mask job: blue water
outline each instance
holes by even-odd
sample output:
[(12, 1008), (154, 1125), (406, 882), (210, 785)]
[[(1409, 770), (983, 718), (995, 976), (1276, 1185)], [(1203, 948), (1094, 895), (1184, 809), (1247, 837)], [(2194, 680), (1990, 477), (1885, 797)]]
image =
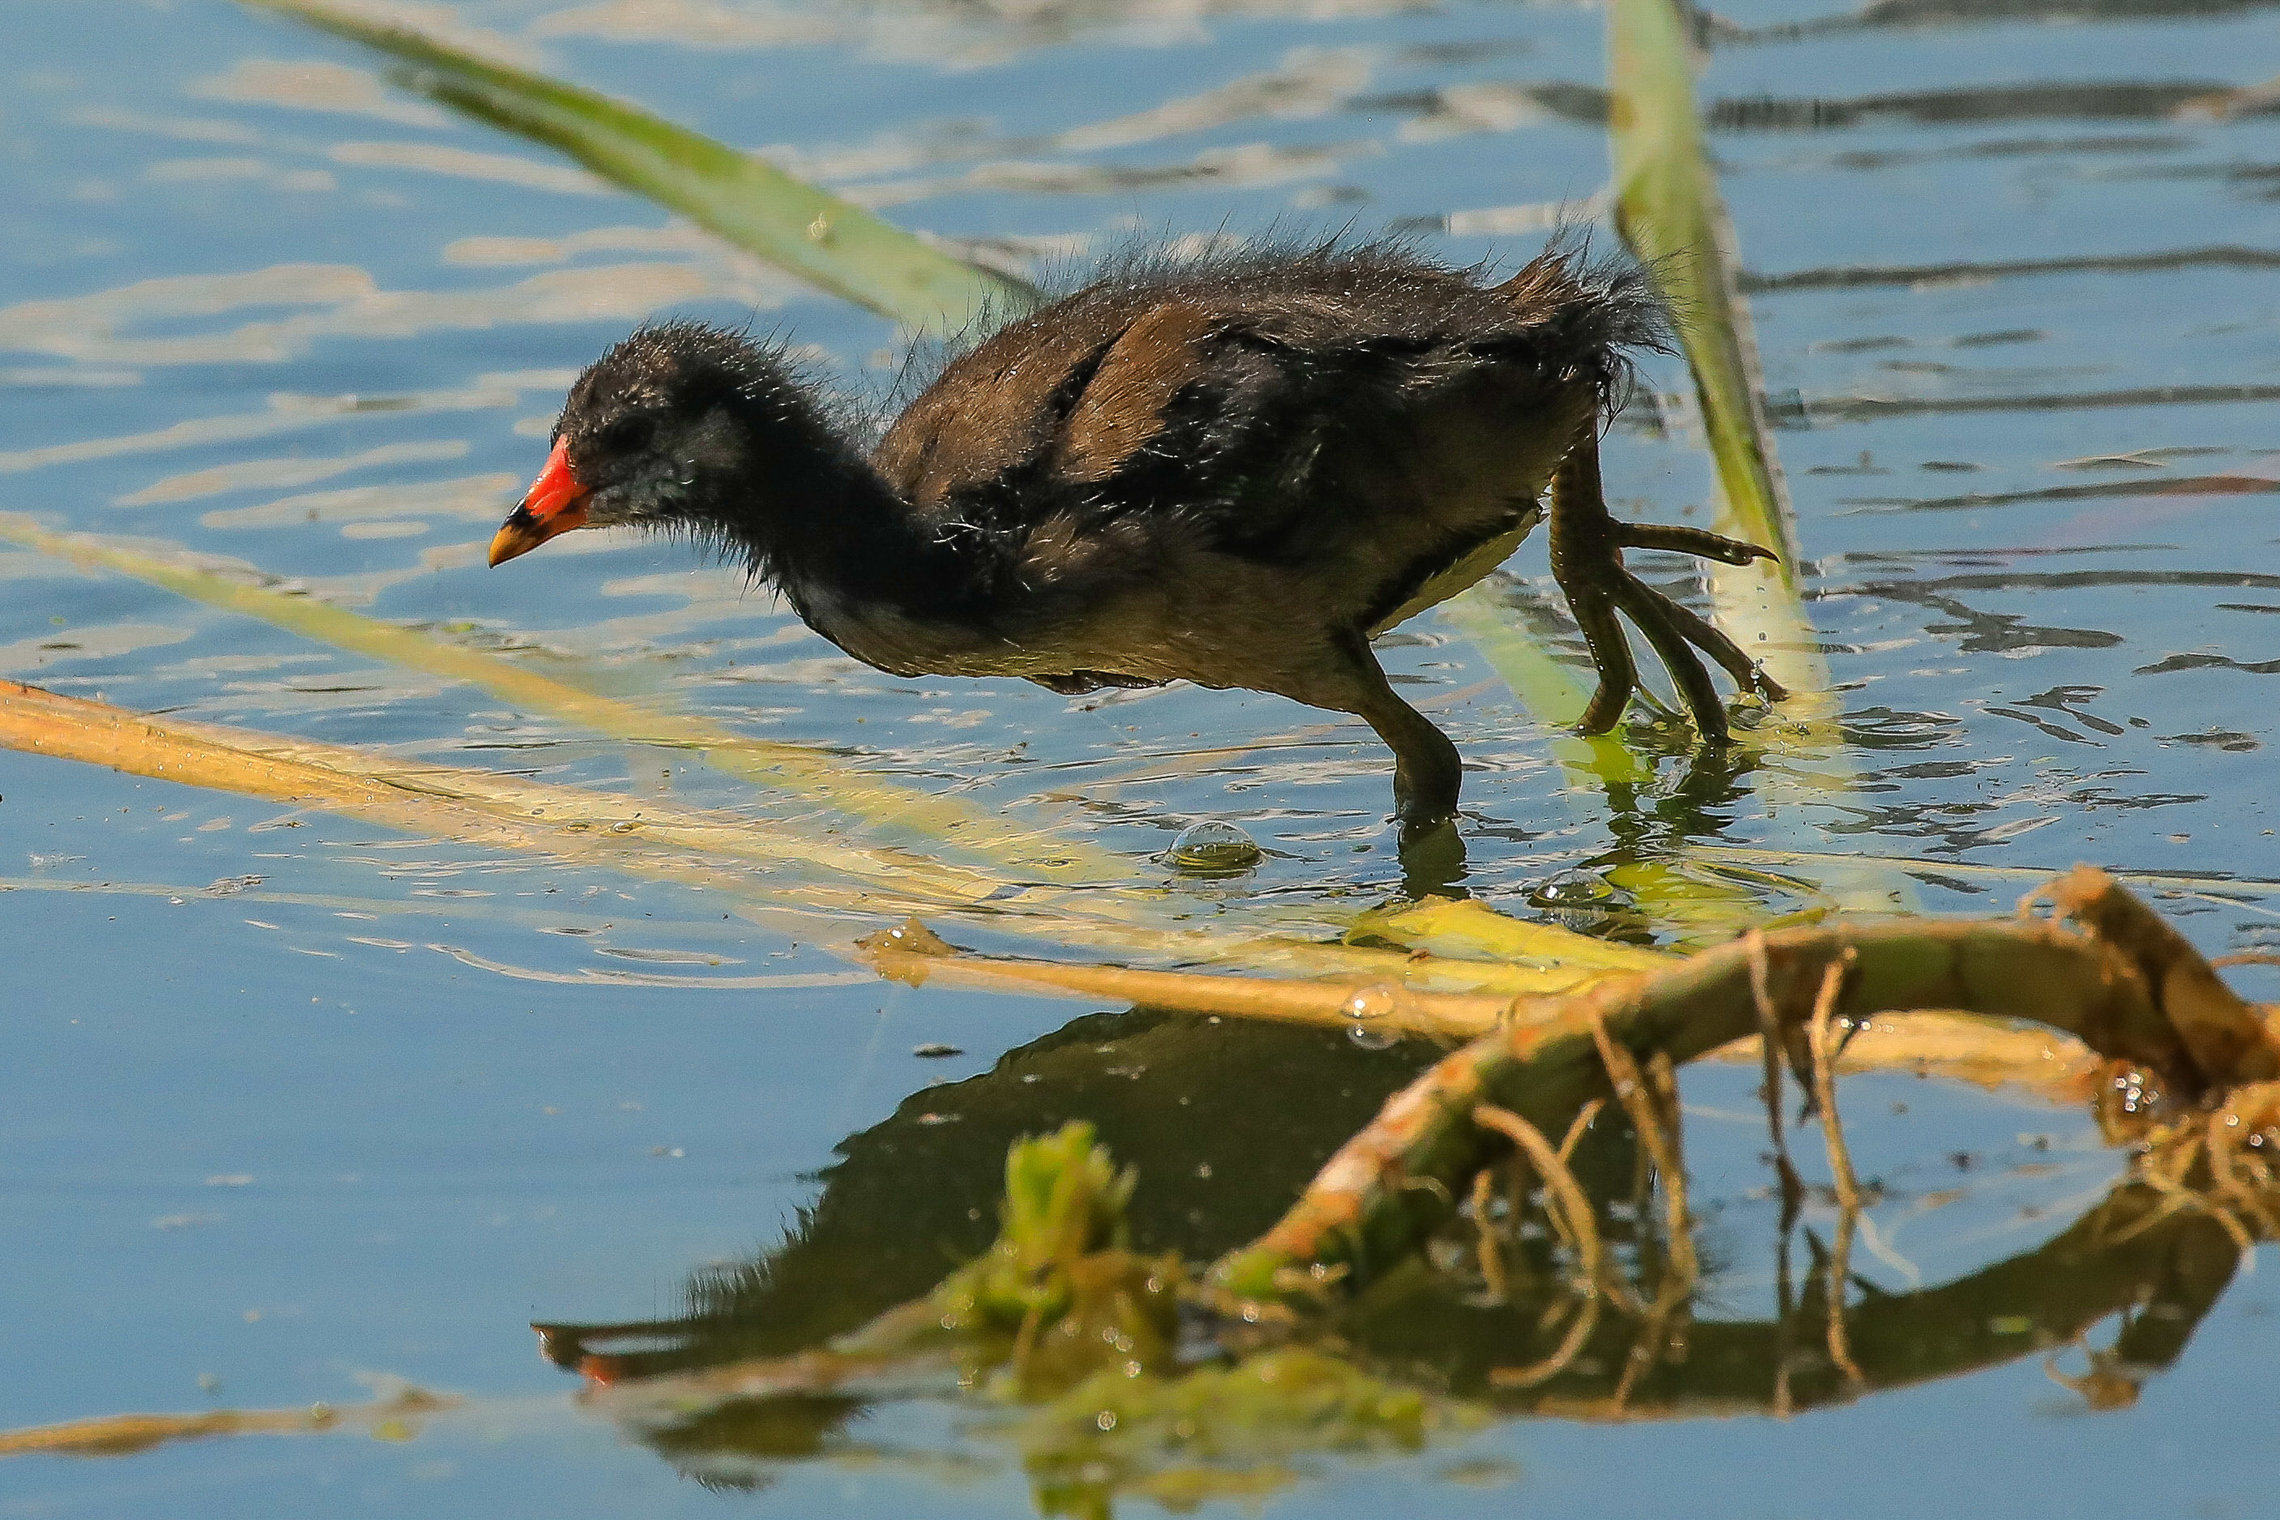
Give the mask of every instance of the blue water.
[[(474, 1397), (413, 1440), (243, 1437), (109, 1459), (0, 1462), (0, 1514), (1021, 1513), (1029, 1501), (1004, 1452), (931, 1403), (873, 1411), (837, 1457), (767, 1465), (772, 1487), (716, 1494), (569, 1401), (570, 1379), (532, 1354), (528, 1320), (640, 1320), (676, 1313), (693, 1273), (758, 1257), (864, 1169), (817, 1175), (941, 1081), (1023, 1116), (1020, 1074), (1038, 1062), (1038, 1122), (1093, 1111), (1128, 1150), (1245, 1164), (1247, 1134), (1181, 1132), (1173, 1050), (1150, 1046), (1162, 1086), (1122, 1099), (1128, 1056), (1040, 1051), (1085, 1005), (866, 981), (806, 937), (731, 915), (693, 886), (485, 848), (47, 758), (0, 751), (0, 1280), (0, 1427), (123, 1412), (355, 1402), (371, 1375)], [(2135, 873), (2206, 951), (2280, 948), (2273, 680), (2280, 671), (2280, 115), (2196, 113), (2193, 98), (2280, 73), (2272, 9), (1763, 30), (1824, 15), (1801, 1), (1728, 10), (1699, 86), (1744, 262), (1817, 624), (1844, 707), (1852, 787), (1798, 796), (1790, 760), (1689, 780), (1678, 734), (1641, 731), (1655, 778), (1638, 794), (1576, 783), (1482, 657), (1436, 617), (1387, 640), (1389, 666), (1465, 751), (1472, 890), (1513, 912), (1557, 870), (1670, 860), (1788, 908), (1860, 854), (1918, 862), (1895, 880), (1925, 909), (1999, 913), (2044, 870), (2086, 860)], [(0, 511), (257, 569), (330, 600), (771, 738), (840, 748), (867, 769), (1086, 836), (1160, 887), (1159, 851), (1193, 819), (1239, 821), (1270, 850), (1252, 878), (1174, 891), (1197, 912), (1374, 904), (1395, 890), (1383, 753), (1365, 729), (1263, 697), (1176, 689), (1073, 701), (1017, 684), (897, 680), (853, 664), (734, 578), (664, 546), (592, 537), (493, 573), (481, 561), (576, 368), (642, 316), (666, 309), (780, 329), (873, 396), (901, 363), (890, 324), (805, 290), (559, 162), (390, 89), (356, 49), (213, 0), (158, 6), (16, 0), (0, 55)], [(1510, 5), (945, 6), (511, 1), (450, 12), (545, 65), (816, 175), (907, 224), (1070, 266), (1149, 237), (1391, 226), (1453, 261), (1527, 256), (1550, 215), (1604, 185), (1602, 19), (1591, 9)], [(1775, 1515), (2263, 1513), (2275, 1442), (2257, 1396), (2276, 1344), (2268, 1288), (2239, 1280), (2133, 1411), (2090, 1417), (2036, 1358), (1806, 1416), (1600, 1426), (1518, 1419), (1413, 1458), (1319, 1463), (1265, 1506), (1286, 1515), (1539, 1510)], [(745, 785), (452, 683), (0, 543), (0, 674), (137, 710), (763, 815)], [(1920, 1201), (1951, 1151), (2023, 1165), (2020, 1132), (2056, 1135), (2071, 1169), (2019, 1175), (2040, 1216), (1972, 1173), (1957, 1211), (1915, 1225), (1931, 1281), (2028, 1249), (2094, 1199), (2115, 1168), (2080, 1114), (1921, 1083), (1863, 1145)], [(1612, 496), (1658, 520), (1701, 510), (1709, 471), (1668, 364), (1608, 445)], [(1239, 1205), (1161, 1172), (1206, 1254), (1307, 1172), (1313, 1134)], [(1271, 1063), (1222, 1122), (1351, 1129), (1326, 1092), (1274, 1090)], [(1704, 1136), (1705, 1188), (1740, 1201), (1762, 1185), (1751, 1132)], [(948, 1141), (921, 1189), (988, 1208), (996, 1177)], [(1735, 1234), (1730, 1310), (1757, 1315), (1771, 1273), (1758, 1234)], [(1550, 605), (1541, 548), (1525, 545), (1499, 585), (1518, 619)], [(1358, 1117), (1427, 1053), (1392, 1051), (1337, 1091)], [(1745, 1108), (1747, 1077), (1713, 1067), (1689, 1091), (1706, 1108)], [(926, 1280), (950, 1254), (929, 1238), (875, 1270)]]

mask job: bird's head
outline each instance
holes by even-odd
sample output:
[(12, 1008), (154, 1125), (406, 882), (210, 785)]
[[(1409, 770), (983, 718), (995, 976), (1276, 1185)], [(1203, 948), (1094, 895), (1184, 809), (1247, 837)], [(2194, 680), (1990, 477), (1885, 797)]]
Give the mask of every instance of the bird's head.
[(724, 529), (759, 509), (756, 488), (768, 472), (771, 445), (798, 447), (802, 439), (769, 435), (807, 433), (810, 413), (779, 356), (736, 333), (692, 322), (671, 322), (639, 328), (585, 370), (569, 391), (544, 468), (492, 541), (488, 561), (495, 567), (577, 527), (633, 526), (721, 539)]

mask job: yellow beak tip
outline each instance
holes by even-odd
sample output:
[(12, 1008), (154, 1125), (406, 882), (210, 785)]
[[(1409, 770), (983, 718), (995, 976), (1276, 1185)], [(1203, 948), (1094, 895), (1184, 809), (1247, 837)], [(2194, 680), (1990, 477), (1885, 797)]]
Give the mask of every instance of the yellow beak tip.
[(520, 511), (496, 532), (489, 547), (488, 565), (496, 567), (537, 547), (553, 536), (544, 526)]

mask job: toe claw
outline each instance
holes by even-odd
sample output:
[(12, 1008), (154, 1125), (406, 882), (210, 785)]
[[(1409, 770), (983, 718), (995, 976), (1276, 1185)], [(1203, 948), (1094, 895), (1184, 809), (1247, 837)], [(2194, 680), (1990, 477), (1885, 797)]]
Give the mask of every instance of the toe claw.
[(1658, 524), (1616, 524), (1614, 537), (1622, 547), (1661, 550), (1712, 559), (1738, 567), (1760, 560), (1779, 561), (1779, 556), (1771, 549), (1697, 528)]

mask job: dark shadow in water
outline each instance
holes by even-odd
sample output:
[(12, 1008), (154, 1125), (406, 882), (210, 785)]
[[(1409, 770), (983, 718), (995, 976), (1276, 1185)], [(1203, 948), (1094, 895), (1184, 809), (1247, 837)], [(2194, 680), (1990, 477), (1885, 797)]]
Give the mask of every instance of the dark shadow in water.
[(2021, 23), (2082, 22), (2094, 23), (2223, 18), (2270, 8), (2275, 0), (1880, 0), (1847, 13), (1754, 28), (1745, 27), (1705, 13), (1701, 30), (1708, 40), (1718, 45), (1785, 42), (1810, 37), (1878, 29), (1927, 29)]
[[(1974, 282), (1993, 278), (2075, 273), (2142, 273), (2206, 267), (2256, 271), (2280, 269), (2280, 251), (2250, 247), (2211, 246), (2137, 254), (2096, 255), (2023, 260), (1907, 265), (1838, 266), (1779, 274), (1743, 273), (1739, 284), (1748, 293), (1811, 289), (1844, 289), (1886, 285), (1913, 286), (1946, 280)], [(2215, 387), (2219, 394), (2195, 399), (2269, 399), (2274, 387)], [(2220, 393), (2233, 389), (2257, 392), (2236, 397)]]
[[(2026, 121), (2168, 120), (2187, 105), (2225, 95), (2232, 87), (2220, 80), (2040, 82), (1893, 93), (1845, 98), (1786, 98), (1773, 96), (1721, 99), (1710, 104), (1705, 117), (1711, 130), (1730, 132), (1843, 130), (1874, 123), (1901, 122), (1930, 126)], [(2263, 114), (2280, 107), (2247, 105), (2241, 114)]]
[[(1135, 1249), (1210, 1257), (1252, 1238), (1272, 1225), (1326, 1158), (1439, 1052), (1416, 1042), (1369, 1050), (1344, 1034), (1230, 1019), (1203, 1026), (1188, 1016), (1138, 1011), (1087, 1016), (1001, 1058), (987, 1074), (914, 1093), (887, 1120), (846, 1140), (788, 1240), (751, 1264), (693, 1278), (685, 1315), (647, 1325), (553, 1329), (548, 1354), (568, 1366), (590, 1353), (607, 1354), (613, 1376), (640, 1376), (807, 1348), (928, 1291), (955, 1265), (984, 1251), (994, 1238), (1007, 1148), (1023, 1135), (1049, 1133), (1071, 1118), (1090, 1120), (1119, 1161), (1136, 1165), (1144, 1180), (1129, 1217)], [(1303, 1100), (1261, 1102), (1262, 1073), (1271, 1073), (1274, 1090)]]
[[(2086, 1374), (2058, 1377), (2097, 1409), (2130, 1404), (2145, 1380), (2174, 1362), (2240, 1267), (2242, 1247), (2213, 1213), (2129, 1179), (2045, 1244), (1938, 1286), (1891, 1294), (1852, 1274), (1819, 1237), (1766, 1221), (1772, 1237), (1737, 1257), (1730, 1237), (1692, 1268), (1666, 1235), (1673, 1210), (1632, 1130), (1618, 1119), (1590, 1126), (1572, 1166), (1616, 1274), (1653, 1305), (1648, 1320), (1603, 1304), (1585, 1319), (1572, 1264), (1539, 1204), (1498, 1202), (1492, 1268), (1478, 1217), (1455, 1221), (1435, 1248), (1372, 1285), (1333, 1325), (1338, 1354), (1373, 1378), (1477, 1403), (1497, 1415), (1626, 1420), (1798, 1412), (2075, 1347), (2089, 1357)], [(992, 1241), (1008, 1144), (1076, 1116), (1091, 1120), (1141, 1179), (1129, 1218), (1135, 1248), (1205, 1258), (1251, 1239), (1278, 1218), (1325, 1158), (1437, 1052), (1414, 1043), (1376, 1051), (1315, 1031), (1139, 1011), (1088, 1016), (1004, 1058), (988, 1074), (914, 1094), (889, 1120), (846, 1141), (791, 1240), (741, 1268), (696, 1274), (685, 1314), (642, 1324), (541, 1326), (551, 1357), (614, 1383), (811, 1349), (921, 1295)], [(765, 1484), (765, 1462), (820, 1453), (866, 1406), (862, 1396), (722, 1397), (628, 1431), (687, 1473), (717, 1487)], [(1258, 1103), (1259, 1073), (1272, 1071), (1279, 1090), (1313, 1093), (1309, 1104)], [(1770, 1296), (1771, 1317), (1709, 1316), (1715, 1307)], [(2104, 1349), (2087, 1349), (2086, 1334), (2110, 1318), (2119, 1329)]]

